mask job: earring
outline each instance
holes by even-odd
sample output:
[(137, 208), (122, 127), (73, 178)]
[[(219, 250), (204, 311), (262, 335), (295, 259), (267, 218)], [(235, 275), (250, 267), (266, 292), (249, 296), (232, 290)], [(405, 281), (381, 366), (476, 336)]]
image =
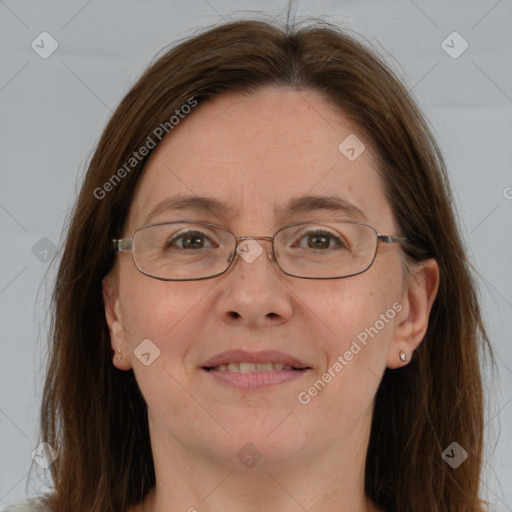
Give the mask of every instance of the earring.
[(118, 348), (117, 353), (118, 351), (117, 360), (119, 363), (122, 359), (122, 354), (120, 350)]
[(407, 359), (407, 357), (405, 353), (401, 350), (400, 349), (399, 356), (402, 362), (405, 362)]

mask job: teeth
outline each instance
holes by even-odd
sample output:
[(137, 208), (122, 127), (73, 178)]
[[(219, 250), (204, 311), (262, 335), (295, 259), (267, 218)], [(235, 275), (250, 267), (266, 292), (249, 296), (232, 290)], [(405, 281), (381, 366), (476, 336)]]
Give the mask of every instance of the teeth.
[(242, 373), (256, 372), (257, 366), (255, 363), (247, 363), (241, 362), (239, 365), (239, 371)]
[(256, 366), (256, 371), (261, 372), (265, 372), (272, 371), (273, 369), (273, 364), (271, 363), (257, 363)]
[(212, 369), (219, 371), (226, 371), (243, 373), (256, 372), (266, 372), (284, 370), (293, 370), (292, 366), (281, 364), (283, 363), (258, 363), (243, 362), (239, 363), (235, 363), (223, 364), (218, 366)]

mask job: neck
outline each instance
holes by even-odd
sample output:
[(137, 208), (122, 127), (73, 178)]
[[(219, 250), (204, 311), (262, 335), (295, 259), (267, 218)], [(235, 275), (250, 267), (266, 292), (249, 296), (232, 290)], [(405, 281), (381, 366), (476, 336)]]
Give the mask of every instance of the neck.
[[(235, 466), (217, 456), (191, 455), (191, 451), (168, 437), (165, 443), (153, 442), (153, 446), (156, 480), (156, 485), (141, 505), (128, 512), (172, 512), (179, 510), (190, 512), (221, 512), (239, 510), (250, 512), (260, 512), (264, 510), (281, 510), (317, 512), (375, 512), (379, 511), (364, 494), (364, 466), (369, 430), (368, 424), (366, 435), (362, 436), (360, 431), (352, 438), (338, 440), (337, 445), (329, 444), (319, 451), (320, 442), (310, 449), (304, 449), (284, 461), (264, 463), (265, 456), (253, 467), (240, 469), (240, 464)], [(163, 440), (166, 436), (161, 432), (157, 434), (158, 426), (153, 425), (152, 440)]]

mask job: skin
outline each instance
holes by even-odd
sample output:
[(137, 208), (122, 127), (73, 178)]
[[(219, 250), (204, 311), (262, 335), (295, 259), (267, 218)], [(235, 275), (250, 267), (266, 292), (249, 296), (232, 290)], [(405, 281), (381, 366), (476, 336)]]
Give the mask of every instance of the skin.
[[(260, 511), (359, 512), (378, 509), (364, 495), (364, 469), (375, 394), (385, 369), (404, 366), (398, 355), (402, 349), (409, 359), (426, 332), (429, 313), (438, 288), (439, 274), (436, 262), (430, 259), (416, 266), (409, 281), (404, 278), (398, 244), (380, 244), (376, 259), (369, 271), (345, 279), (307, 280), (286, 276), (266, 254), (271, 250), (270, 242), (260, 242), (264, 253), (250, 264), (241, 258), (222, 276), (202, 281), (168, 282), (152, 279), (137, 271), (129, 253), (119, 253), (113, 273), (104, 280), (104, 300), (112, 347), (123, 355), (120, 362), (115, 354), (113, 364), (121, 370), (133, 369), (147, 405), (157, 484), (144, 502), (128, 511)], [(197, 107), (163, 141), (152, 154), (136, 190), (124, 233), (130, 238), (154, 206), (174, 193), (210, 195), (231, 205), (222, 216), (188, 210), (158, 214), (152, 223), (185, 218), (210, 221), (228, 227), (237, 235), (273, 235), (283, 224), (314, 218), (341, 217), (339, 212), (320, 210), (286, 220), (276, 216), (276, 209), (290, 198), (307, 194), (339, 196), (360, 208), (380, 234), (399, 234), (379, 177), (370, 142), (346, 117), (316, 93), (282, 88), (264, 88), (249, 96), (227, 93)], [(232, 347), (253, 351), (273, 349), (295, 356), (312, 368), (297, 380), (258, 391), (245, 391), (222, 385), (201, 370), (202, 362)], [(326, 372), (365, 328), (374, 324), (396, 302), (403, 307), (306, 406), (296, 399)], [(354, 132), (366, 144), (366, 150), (352, 163), (337, 149), (341, 141)], [(133, 354), (138, 345), (147, 337), (160, 349), (160, 356), (147, 367)], [(236, 454), (249, 441), (264, 455), (253, 468), (244, 467)]]

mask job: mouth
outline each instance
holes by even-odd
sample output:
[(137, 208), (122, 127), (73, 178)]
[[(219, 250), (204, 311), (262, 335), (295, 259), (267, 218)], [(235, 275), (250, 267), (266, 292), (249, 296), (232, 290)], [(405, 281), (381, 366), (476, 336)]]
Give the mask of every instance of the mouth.
[(223, 364), (213, 367), (204, 367), (202, 368), (208, 371), (222, 371), (242, 373), (264, 372), (283, 371), (283, 370), (287, 371), (294, 370), (299, 371), (308, 369), (307, 367), (299, 368), (294, 367), (281, 363), (263, 363), (241, 362), (231, 362), (227, 364)]
[(253, 390), (293, 381), (305, 374), (311, 368), (297, 359), (289, 355), (275, 351), (251, 352), (238, 350), (225, 352), (216, 356), (205, 363), (201, 368), (218, 382), (237, 388), (247, 390)]

